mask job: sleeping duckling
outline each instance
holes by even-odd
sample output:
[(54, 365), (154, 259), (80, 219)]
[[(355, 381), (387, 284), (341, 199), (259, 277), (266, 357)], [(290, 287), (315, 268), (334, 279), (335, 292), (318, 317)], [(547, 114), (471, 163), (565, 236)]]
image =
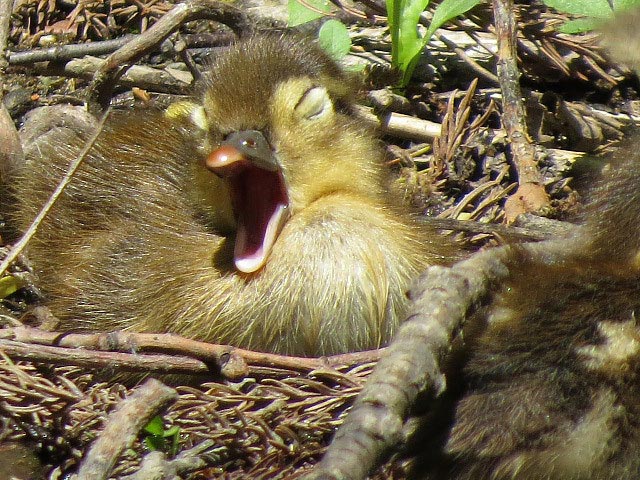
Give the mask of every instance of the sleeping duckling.
[[(447, 261), (456, 249), (430, 228), (419, 225), (406, 210), (396, 204), (383, 176), (380, 145), (350, 112), (351, 81), (314, 43), (294, 37), (264, 36), (241, 42), (220, 56), (212, 66), (197, 101), (176, 105), (167, 112), (115, 113), (28, 248), (51, 309), (67, 331), (104, 331), (171, 332), (201, 340), (284, 354), (323, 355), (378, 347), (388, 341), (404, 314), (408, 282), (427, 265)], [(82, 146), (82, 140), (71, 132), (34, 150), (14, 180), (16, 201), (15, 224), (25, 229)]]

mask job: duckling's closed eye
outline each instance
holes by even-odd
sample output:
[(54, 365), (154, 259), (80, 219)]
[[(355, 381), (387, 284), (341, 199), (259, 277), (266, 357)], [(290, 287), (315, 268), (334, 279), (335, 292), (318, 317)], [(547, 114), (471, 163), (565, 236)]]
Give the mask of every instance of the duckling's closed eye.
[(319, 86), (314, 86), (304, 92), (295, 107), (294, 110), (300, 119), (313, 120), (320, 119), (333, 112), (333, 105), (326, 88)]

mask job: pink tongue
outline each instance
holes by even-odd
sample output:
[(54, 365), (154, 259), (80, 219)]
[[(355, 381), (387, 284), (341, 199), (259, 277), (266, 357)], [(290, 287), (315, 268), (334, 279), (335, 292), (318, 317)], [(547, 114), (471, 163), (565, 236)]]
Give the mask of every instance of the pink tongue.
[(234, 259), (237, 270), (247, 273), (255, 272), (263, 266), (280, 230), (286, 218), (286, 211), (287, 201), (280, 176), (277, 172), (271, 172), (252, 166), (247, 168), (239, 174), (231, 178), (234, 201), (234, 208), (238, 216), (238, 223), (234, 253)]

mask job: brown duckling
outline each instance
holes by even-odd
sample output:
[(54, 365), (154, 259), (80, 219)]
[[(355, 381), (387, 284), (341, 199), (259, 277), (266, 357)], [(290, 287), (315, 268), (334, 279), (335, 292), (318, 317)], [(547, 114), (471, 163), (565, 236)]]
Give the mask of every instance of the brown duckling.
[[(195, 102), (177, 104), (164, 113), (153, 111), (114, 114), (28, 249), (50, 307), (68, 331), (105, 331), (172, 332), (196, 339), (285, 354), (322, 355), (378, 347), (386, 342), (404, 315), (407, 283), (428, 264), (445, 261), (455, 251), (448, 241), (429, 228), (421, 226), (392, 198), (381, 167), (381, 150), (374, 136), (350, 114), (351, 81), (315, 44), (295, 37), (266, 36), (253, 38), (231, 47), (215, 61)], [(67, 134), (34, 150), (15, 179), (16, 225), (25, 229), (83, 144), (76, 134)]]

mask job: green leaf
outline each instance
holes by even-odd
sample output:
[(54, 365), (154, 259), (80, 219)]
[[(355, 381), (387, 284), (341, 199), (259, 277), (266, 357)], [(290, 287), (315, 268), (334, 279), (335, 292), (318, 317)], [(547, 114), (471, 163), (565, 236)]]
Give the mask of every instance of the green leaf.
[(144, 428), (145, 431), (150, 434), (157, 437), (162, 437), (164, 432), (164, 424), (162, 418), (159, 416), (155, 416)]
[(397, 65), (401, 71), (405, 71), (410, 63), (422, 51), (422, 38), (419, 36), (417, 27), (419, 22), (420, 16), (429, 4), (429, 0), (400, 0), (401, 6), (401, 11), (399, 17), (399, 48), (397, 58)]
[(590, 18), (583, 18), (569, 21), (564, 24), (558, 28), (559, 32), (567, 34), (576, 34), (588, 32), (593, 30), (598, 27), (600, 23), (598, 19)]
[(162, 451), (164, 448), (164, 444), (165, 444), (164, 440), (160, 437), (153, 436), (149, 436), (144, 438), (144, 442), (147, 448), (151, 451)]
[(164, 431), (163, 430), (162, 436), (165, 438), (176, 436), (179, 434), (180, 429), (181, 428), (175, 425), (168, 429)]
[(399, 33), (399, 29), (398, 25), (399, 21), (399, 9), (397, 6), (396, 0), (386, 0), (387, 20), (392, 42), (392, 62), (395, 62), (397, 58), (398, 41)]
[(593, 30), (599, 26), (599, 21), (609, 19), (613, 17), (614, 13), (618, 13), (631, 8), (640, 6), (640, 0), (613, 0), (613, 10), (607, 0), (593, 0), (589, 1), (581, 0), (543, 0), (546, 5), (562, 12), (574, 15), (581, 15), (587, 18), (568, 21), (558, 29), (562, 33), (573, 34), (582, 33)]
[[(179, 432), (177, 430), (174, 436), (173, 436), (171, 445), (169, 449), (169, 454), (172, 456), (170, 457), (174, 457), (178, 454), (180, 442)], [(179, 431), (179, 427), (175, 427), (178, 429)]]
[(433, 34), (433, 33), (445, 23), (465, 13), (470, 10), (478, 4), (481, 0), (444, 0), (435, 11), (433, 18), (425, 35), (425, 45)]
[(323, 24), (318, 33), (319, 42), (321, 46), (330, 56), (336, 60), (339, 60), (345, 56), (351, 49), (351, 41), (347, 27), (338, 20), (330, 19)]
[(612, 16), (612, 11), (608, 1), (606, 0), (544, 0), (543, 3), (561, 12), (577, 15), (583, 15), (588, 17), (603, 18), (607, 18)]
[[(329, 0), (304, 0), (304, 3), (298, 0), (288, 0), (288, 24), (290, 28), (302, 24), (307, 23), (323, 16), (331, 12), (331, 8)], [(308, 8), (305, 4), (306, 4), (314, 8)]]
[[(420, 39), (418, 45), (408, 52), (406, 56), (400, 55), (405, 60), (399, 66), (403, 72), (403, 77), (401, 82), (401, 86), (405, 86), (409, 81), (418, 62), (420, 52), (425, 48), (434, 32), (445, 23), (456, 17), (465, 13), (478, 4), (481, 0), (443, 0), (434, 12), (434, 16), (424, 37)], [(416, 26), (419, 18), (419, 13), (416, 22)]]
[(10, 275), (0, 278), (0, 298), (5, 298), (10, 295), (14, 293), (23, 286), (23, 282), (16, 278)]

